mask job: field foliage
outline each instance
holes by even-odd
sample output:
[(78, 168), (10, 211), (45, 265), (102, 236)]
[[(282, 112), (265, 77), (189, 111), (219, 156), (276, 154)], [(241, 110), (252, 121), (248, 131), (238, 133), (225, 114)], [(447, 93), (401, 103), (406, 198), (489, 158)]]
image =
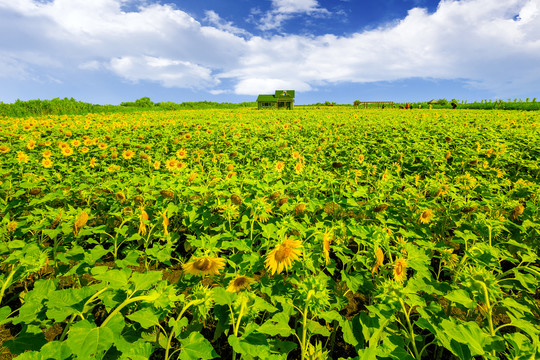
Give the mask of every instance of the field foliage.
[(540, 117), (536, 112), (449, 110), (361, 110), (337, 107), (324, 110), (262, 111), (246, 110), (195, 110), (50, 116), (0, 119), (0, 326), (0, 349), (6, 358), (31, 359), (210, 359), (214, 358), (271, 359), (532, 359), (540, 357), (539, 257), (540, 233), (539, 183)]

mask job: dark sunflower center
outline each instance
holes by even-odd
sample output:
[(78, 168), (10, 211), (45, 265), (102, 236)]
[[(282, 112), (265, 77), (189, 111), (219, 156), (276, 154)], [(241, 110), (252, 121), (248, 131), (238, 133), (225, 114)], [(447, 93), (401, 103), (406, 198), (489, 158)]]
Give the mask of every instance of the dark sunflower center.
[(238, 288), (244, 287), (248, 284), (248, 280), (244, 277), (240, 277), (234, 280), (234, 286)]
[(289, 257), (291, 253), (292, 249), (286, 246), (284, 246), (282, 245), (275, 255), (275, 260), (280, 262), (283, 261)]
[(193, 267), (198, 270), (201, 271), (206, 271), (210, 269), (211, 265), (211, 264), (210, 260), (206, 259), (200, 259), (194, 262)]

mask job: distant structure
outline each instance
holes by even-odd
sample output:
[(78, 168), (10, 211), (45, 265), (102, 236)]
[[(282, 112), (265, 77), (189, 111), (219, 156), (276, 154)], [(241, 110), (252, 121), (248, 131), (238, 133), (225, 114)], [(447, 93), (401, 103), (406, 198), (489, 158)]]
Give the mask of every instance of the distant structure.
[(295, 90), (276, 90), (274, 95), (268, 95), (262, 94), (258, 96), (257, 101), (258, 105), (258, 109), (283, 109), (292, 110), (294, 106)]
[(362, 104), (364, 108), (366, 108), (370, 105), (374, 104), (378, 106), (377, 107), (385, 108), (385, 106), (389, 106), (393, 108), (394, 106), (394, 102), (392, 101), (365, 101), (355, 100), (353, 104), (356, 108), (360, 107)]

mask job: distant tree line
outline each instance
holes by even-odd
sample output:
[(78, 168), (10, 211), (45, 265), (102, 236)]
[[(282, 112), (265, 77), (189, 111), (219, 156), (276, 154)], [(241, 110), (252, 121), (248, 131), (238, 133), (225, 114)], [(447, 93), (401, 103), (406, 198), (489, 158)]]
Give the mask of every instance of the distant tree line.
[(195, 109), (228, 109), (250, 107), (257, 107), (256, 102), (231, 103), (222, 103), (206, 101), (174, 103), (169, 101), (155, 103), (148, 97), (144, 97), (132, 102), (123, 102), (119, 105), (103, 105), (93, 104), (75, 100), (74, 98), (56, 98), (49, 100), (30, 100), (26, 101), (18, 100), (11, 104), (0, 102), (0, 116), (15, 117), (44, 116), (42, 115), (82, 115), (90, 113), (100, 113), (131, 112), (145, 110), (172, 110)]

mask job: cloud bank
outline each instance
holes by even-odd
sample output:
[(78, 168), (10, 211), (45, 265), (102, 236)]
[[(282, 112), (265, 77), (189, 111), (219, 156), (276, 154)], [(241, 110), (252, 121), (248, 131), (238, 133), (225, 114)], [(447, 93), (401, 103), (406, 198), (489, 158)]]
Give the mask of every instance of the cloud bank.
[[(322, 36), (309, 36), (268, 32), (263, 36), (256, 36), (221, 18), (216, 12), (209, 10), (200, 21), (172, 5), (130, 0), (55, 0), (51, 1), (19, 0), (0, 0), (0, 79), (66, 82), (75, 74), (107, 73), (126, 82), (154, 82), (166, 87), (202, 89), (214, 94), (227, 92), (238, 94), (253, 95), (279, 88), (291, 88), (301, 91), (313, 90), (326, 84), (390, 81), (412, 78), (460, 79), (474, 86), (502, 96), (520, 91), (537, 91), (540, 78), (540, 0), (443, 0), (432, 14), (421, 8), (412, 8), (404, 18), (376, 29), (361, 31), (345, 36), (330, 33)], [(258, 28), (271, 30), (296, 17), (328, 16), (329, 11), (321, 7), (316, 0), (273, 0), (271, 10), (260, 15)]]

